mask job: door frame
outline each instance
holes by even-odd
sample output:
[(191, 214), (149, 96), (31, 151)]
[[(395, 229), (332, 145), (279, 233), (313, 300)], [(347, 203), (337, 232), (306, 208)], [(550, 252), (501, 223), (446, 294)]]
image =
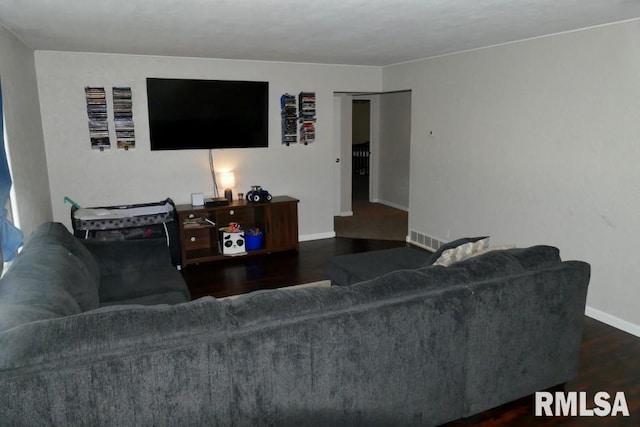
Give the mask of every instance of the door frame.
[(353, 216), (352, 205), (352, 103), (354, 99), (364, 99), (370, 101), (370, 151), (369, 200), (375, 200), (378, 195), (378, 187), (379, 161), (377, 156), (379, 143), (380, 127), (380, 103), (378, 94), (366, 95), (358, 95), (334, 93), (334, 156), (336, 160), (334, 175), (334, 216)]

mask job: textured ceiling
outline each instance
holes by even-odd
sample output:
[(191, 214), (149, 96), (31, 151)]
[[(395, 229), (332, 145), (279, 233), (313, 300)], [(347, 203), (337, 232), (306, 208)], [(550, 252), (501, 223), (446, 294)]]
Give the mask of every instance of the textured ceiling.
[(0, 22), (33, 49), (179, 56), (381, 66), (498, 44), (640, 17), (640, 0), (318, 0), (310, 1), (288, 0), (0, 0)]

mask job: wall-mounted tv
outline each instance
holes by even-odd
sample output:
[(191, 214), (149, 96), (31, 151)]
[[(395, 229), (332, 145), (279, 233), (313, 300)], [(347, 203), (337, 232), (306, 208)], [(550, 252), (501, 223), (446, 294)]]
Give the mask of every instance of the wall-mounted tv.
[(248, 81), (210, 80), (147, 78), (147, 92), (151, 150), (210, 149), (264, 147), (268, 147), (268, 82)]

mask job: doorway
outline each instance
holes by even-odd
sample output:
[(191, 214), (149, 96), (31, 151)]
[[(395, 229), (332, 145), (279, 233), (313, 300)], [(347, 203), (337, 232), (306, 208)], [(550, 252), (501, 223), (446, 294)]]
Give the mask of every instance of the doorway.
[(370, 201), (371, 135), (371, 99), (353, 99), (352, 104), (352, 195), (351, 193), (352, 202), (361, 201)]
[(336, 94), (336, 134), (338, 138), (336, 149), (339, 164), (335, 187), (337, 189), (334, 228), (337, 237), (373, 238), (377, 239), (406, 240), (408, 232), (409, 190), (409, 157), (411, 126), (411, 91), (363, 94)]

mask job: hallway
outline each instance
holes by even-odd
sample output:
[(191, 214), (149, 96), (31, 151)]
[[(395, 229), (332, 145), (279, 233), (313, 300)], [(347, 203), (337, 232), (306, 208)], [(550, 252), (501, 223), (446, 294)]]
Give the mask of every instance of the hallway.
[(408, 212), (378, 203), (369, 203), (369, 176), (353, 174), (353, 200), (352, 204), (353, 216), (345, 217), (334, 216), (334, 229), (337, 237), (344, 237), (364, 239), (370, 239), (406, 241), (408, 226)]

